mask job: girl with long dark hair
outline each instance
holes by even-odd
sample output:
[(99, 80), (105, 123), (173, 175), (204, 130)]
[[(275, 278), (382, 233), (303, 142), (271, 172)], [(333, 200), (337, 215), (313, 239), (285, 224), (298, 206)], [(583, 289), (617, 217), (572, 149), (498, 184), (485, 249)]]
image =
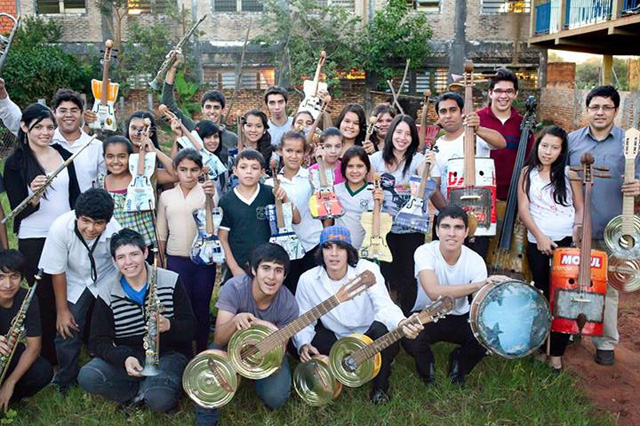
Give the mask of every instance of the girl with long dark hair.
[(270, 160), (275, 147), (271, 143), (271, 136), (268, 131), (268, 119), (265, 113), (257, 109), (253, 109), (246, 113), (242, 118), (242, 127), (244, 148), (251, 148), (256, 150), (262, 154), (267, 164)]
[(347, 104), (342, 110), (337, 118), (335, 127), (336, 127), (343, 133), (343, 153), (352, 146), (356, 145), (361, 146), (366, 136), (366, 132), (367, 122), (364, 109), (359, 104)]
[[(29, 196), (30, 191), (36, 191), (44, 185), (48, 175), (58, 169), (71, 154), (58, 144), (50, 145), (55, 129), (55, 119), (51, 109), (39, 104), (32, 104), (23, 111), (18, 134), (19, 143), (14, 152), (6, 159), (4, 180), (9, 202), (12, 209)], [(18, 237), (18, 248), (27, 260), (27, 271), (26, 278), (32, 286), (49, 228), (56, 218), (74, 208), (76, 200), (80, 193), (74, 164), (72, 163), (58, 174), (41, 197), (36, 197), (23, 211), (16, 215), (13, 229)], [(50, 276), (45, 274), (36, 291), (39, 301), (40, 314), (42, 325), (42, 354), (53, 366), (57, 364), (54, 340), (56, 333), (56, 317), (55, 300)]]
[[(527, 236), (528, 242), (526, 252), (535, 285), (548, 299), (550, 295), (550, 262), (555, 247), (568, 247), (572, 242), (577, 242), (582, 219), (583, 197), (580, 183), (569, 180), (578, 177), (568, 166), (569, 150), (567, 132), (557, 126), (550, 126), (543, 129), (537, 138), (521, 174), (518, 189), (518, 213), (528, 231)], [(562, 358), (570, 335), (552, 332), (550, 356), (547, 362), (557, 372), (562, 369)]]

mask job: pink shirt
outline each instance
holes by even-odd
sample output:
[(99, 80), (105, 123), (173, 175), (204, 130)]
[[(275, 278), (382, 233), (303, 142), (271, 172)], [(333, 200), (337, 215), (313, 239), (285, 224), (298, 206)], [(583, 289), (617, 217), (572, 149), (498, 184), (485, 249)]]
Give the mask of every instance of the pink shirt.
[[(343, 176), (341, 170), (341, 160), (337, 160), (334, 166), (334, 180), (333, 185), (336, 185), (346, 181), (346, 180)], [(311, 170), (317, 170), (319, 167), (317, 163), (308, 168)]]

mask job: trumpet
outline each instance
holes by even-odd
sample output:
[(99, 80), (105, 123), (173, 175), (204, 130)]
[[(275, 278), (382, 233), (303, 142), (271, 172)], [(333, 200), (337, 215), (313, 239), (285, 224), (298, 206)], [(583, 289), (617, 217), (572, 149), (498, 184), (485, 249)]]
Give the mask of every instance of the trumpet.
[(16, 32), (19, 27), (20, 16), (14, 17), (6, 13), (0, 13), (0, 18), (5, 17), (13, 21), (13, 25), (10, 33), (8, 37), (2, 36), (0, 34), (0, 72), (3, 67), (5, 62), (14, 37)]
[(193, 25), (190, 29), (174, 47), (167, 55), (165, 60), (160, 67), (160, 68), (154, 79), (148, 83), (150, 87), (157, 91), (158, 88), (158, 84), (163, 80), (166, 73), (174, 61), (174, 59), (178, 53), (182, 48), (201, 23), (206, 19), (207, 15), (205, 14), (200, 20)]
[(157, 287), (158, 251), (154, 247), (154, 263), (151, 277), (149, 279), (149, 285), (146, 305), (147, 333), (145, 334), (143, 343), (145, 351), (145, 365), (141, 373), (144, 377), (155, 376), (161, 372), (158, 370), (160, 345), (159, 326), (159, 321), (160, 315), (164, 308), (158, 296)]

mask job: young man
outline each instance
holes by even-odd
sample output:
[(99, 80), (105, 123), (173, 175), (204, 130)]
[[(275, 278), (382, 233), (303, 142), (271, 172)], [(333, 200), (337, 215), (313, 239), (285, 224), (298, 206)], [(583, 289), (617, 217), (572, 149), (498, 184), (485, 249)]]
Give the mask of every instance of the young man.
[(293, 118), (287, 116), (286, 109), (288, 98), (288, 93), (286, 89), (278, 86), (271, 86), (266, 91), (264, 97), (264, 101), (269, 111), (268, 130), (271, 137), (271, 145), (278, 147), (282, 137), (287, 131), (291, 130), (293, 123)]
[[(265, 207), (270, 204), (274, 204), (276, 197), (286, 203), (289, 199), (284, 189), (280, 188), (275, 197), (271, 187), (260, 183), (260, 179), (263, 175), (266, 167), (264, 159), (260, 153), (252, 149), (245, 149), (238, 154), (233, 172), (238, 178), (238, 185), (220, 199), (219, 204), (224, 213), (219, 232), (220, 241), (225, 253), (226, 262), (231, 274), (235, 277), (244, 275), (244, 270), (252, 250), (260, 244), (268, 242), (271, 234), (265, 211)], [(295, 225), (300, 222), (300, 215), (296, 207), (292, 205), (293, 215), (292, 220)]]
[[(333, 226), (324, 229), (321, 234), (319, 247), (316, 253), (318, 266), (302, 274), (297, 287), (296, 296), (301, 313), (304, 313), (335, 294), (339, 288), (364, 270), (372, 271), (376, 278), (376, 283), (363, 294), (341, 304), (301, 331), (294, 338), (294, 342), (299, 352), (301, 361), (306, 362), (314, 355), (322, 354), (329, 355), (331, 347), (337, 340), (355, 333), (362, 333), (375, 340), (395, 328), (402, 327), (408, 338), (415, 338), (423, 326), (403, 325), (405, 318), (400, 308), (392, 302), (385, 286), (385, 282), (377, 265), (369, 261), (358, 258), (358, 252), (351, 244), (350, 232), (342, 226)], [(370, 395), (371, 402), (375, 404), (389, 402), (389, 381), (392, 363), (400, 348), (399, 343), (395, 343), (381, 352), (382, 362), (380, 372), (373, 380)]]
[[(489, 104), (477, 112), (480, 121), (480, 125), (498, 132), (506, 139), (506, 149), (491, 151), (490, 156), (494, 159), (496, 172), (497, 200), (506, 200), (512, 175), (514, 171), (514, 165), (521, 135), (521, 129), (522, 117), (513, 106), (513, 102), (516, 98), (518, 93), (518, 80), (516, 75), (508, 69), (501, 68), (496, 71), (496, 75), (489, 80)], [(527, 154), (534, 141), (533, 133), (528, 140)]]
[[(624, 195), (636, 197), (640, 195), (640, 157), (636, 157), (635, 180), (629, 183), (623, 183), (625, 161), (624, 152), (625, 131), (613, 124), (620, 105), (620, 95), (613, 86), (601, 86), (593, 89), (587, 96), (586, 101), (588, 125), (569, 134), (570, 166), (581, 166), (580, 159), (585, 152), (591, 152), (595, 158), (595, 166), (608, 167), (611, 178), (607, 179), (595, 178), (592, 193), (592, 197), (591, 208), (593, 248), (608, 251), (603, 239), (604, 228), (612, 218), (622, 213), (622, 201)], [(604, 320), (604, 336), (591, 338), (596, 348), (595, 362), (604, 365), (612, 365), (614, 361), (614, 349), (619, 340), (617, 325), (618, 303), (618, 292), (608, 285), (605, 301)], [(577, 218), (577, 225), (581, 225), (582, 218)]]
[[(282, 285), (290, 267), (289, 257), (283, 247), (270, 243), (259, 245), (253, 252), (247, 274), (234, 277), (222, 287), (216, 306), (218, 310), (213, 348), (224, 349), (235, 332), (249, 327), (253, 324), (263, 324), (280, 329), (298, 317), (299, 311), (296, 300), (290, 291)], [(291, 373), (286, 355), (281, 367), (269, 377), (256, 381), (256, 394), (271, 410), (282, 406), (290, 396), (291, 382)], [(206, 409), (196, 406), (196, 421), (198, 426), (213, 426), (219, 423), (219, 411), (212, 409)]]
[[(202, 120), (211, 120), (220, 128), (220, 141), (222, 145), (222, 151), (218, 154), (223, 164), (226, 164), (229, 150), (233, 148), (237, 147), (238, 140), (237, 135), (233, 132), (228, 130), (222, 120), (225, 113), (226, 99), (222, 92), (215, 90), (211, 90), (204, 93), (200, 101), (201, 105), (201, 112)], [(171, 67), (167, 72), (163, 86), (162, 95), (162, 103), (166, 105), (182, 122), (189, 131), (193, 131), (196, 126), (197, 122), (186, 116), (176, 103), (174, 93), (174, 83), (177, 69), (182, 61), (182, 54), (175, 55), (175, 60)]]
[[(96, 357), (81, 368), (78, 378), (80, 386), (86, 391), (123, 404), (132, 401), (145, 403), (153, 412), (166, 412), (174, 408), (180, 399), (182, 373), (192, 353), (191, 345), (194, 338), (196, 321), (186, 292), (178, 274), (161, 268), (157, 268), (157, 274), (153, 278), (153, 267), (145, 262), (148, 252), (143, 237), (135, 231), (126, 228), (111, 236), (110, 250), (118, 271), (117, 276), (100, 293), (93, 312), (90, 345)], [(143, 345), (148, 323), (146, 304), (150, 296), (149, 292), (150, 280), (155, 278), (156, 295), (164, 308), (158, 319), (158, 334), (160, 343), (158, 375), (145, 378), (141, 373), (145, 365), (145, 349)]]
[(404, 340), (402, 345), (415, 359), (417, 371), (424, 382), (429, 385), (435, 381), (435, 358), (430, 348), (431, 344), (442, 341), (455, 343), (461, 345), (449, 355), (449, 376), (453, 384), (465, 384), (465, 377), (485, 355), (486, 351), (475, 338), (468, 322), (469, 316), (469, 296), (477, 291), (490, 281), (500, 281), (508, 277), (493, 276), (487, 279), (487, 270), (483, 258), (463, 244), (468, 234), (468, 218), (466, 212), (458, 206), (450, 205), (440, 211), (436, 227), (438, 239), (420, 246), (415, 253), (415, 275), (417, 280), (418, 296), (413, 311), (420, 311), (441, 296), (449, 296), (455, 299), (455, 307), (445, 318), (425, 325), (423, 330), (414, 341)]
[[(55, 131), (52, 142), (58, 144), (71, 153), (75, 153), (92, 138), (82, 128), (84, 109), (84, 103), (78, 93), (69, 89), (59, 89), (52, 99), (52, 108), (58, 127)], [(81, 192), (93, 187), (101, 174), (107, 174), (103, 156), (102, 142), (94, 138), (91, 144), (74, 160), (78, 182)]]
[[(34, 296), (27, 310), (23, 325), (26, 331), (25, 343), (19, 342), (14, 342), (17, 346), (13, 357), (7, 368), (7, 372), (0, 388), (0, 406), (3, 412), (7, 411), (9, 403), (35, 394), (50, 383), (53, 374), (53, 370), (49, 362), (40, 356), (41, 340), (39, 309), (37, 296)], [(27, 269), (25, 258), (17, 250), (2, 250), (0, 256), (0, 356), (7, 357), (11, 354), (11, 346), (7, 340), (7, 336), (14, 318), (21, 308), (28, 291), (20, 286)]]
[(74, 210), (64, 214), (54, 221), (49, 231), (43, 250), (39, 265), (46, 273), (51, 275), (55, 297), (57, 313), (55, 345), (60, 369), (53, 381), (63, 393), (75, 383), (79, 371), (78, 360), (81, 352), (82, 338), (89, 311), (100, 289), (110, 283), (116, 271), (109, 250), (111, 235), (119, 230), (120, 226), (113, 218), (114, 203), (112, 197), (104, 189), (89, 189), (78, 197)]
[[(464, 158), (464, 141), (465, 125), (473, 128), (476, 135), (476, 157), (489, 157), (494, 150), (506, 147), (506, 140), (496, 131), (480, 126), (479, 116), (474, 112), (464, 114), (464, 99), (456, 93), (449, 92), (440, 96), (437, 100), (435, 106), (439, 121), (445, 132), (436, 142), (436, 162), (441, 171), (441, 193), (447, 199), (448, 171), (448, 161), (453, 158)], [(485, 258), (488, 249), (489, 237), (476, 237), (470, 246)]]

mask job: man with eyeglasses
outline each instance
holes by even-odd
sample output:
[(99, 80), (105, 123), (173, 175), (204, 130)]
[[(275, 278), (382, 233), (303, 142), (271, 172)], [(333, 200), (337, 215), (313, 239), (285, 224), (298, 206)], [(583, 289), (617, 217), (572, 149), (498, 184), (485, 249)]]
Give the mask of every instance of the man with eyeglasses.
[[(580, 166), (580, 159), (585, 152), (591, 152), (595, 158), (595, 166), (608, 168), (612, 178), (607, 179), (595, 178), (592, 190), (591, 216), (592, 224), (592, 248), (607, 251), (603, 238), (604, 229), (612, 218), (622, 213), (622, 205), (623, 195), (638, 197), (640, 193), (640, 158), (636, 158), (635, 181), (623, 184), (623, 178), (625, 162), (624, 151), (625, 131), (613, 123), (620, 105), (620, 95), (613, 86), (599, 86), (590, 91), (586, 98), (588, 125), (569, 134), (570, 166)], [(604, 336), (591, 338), (596, 349), (595, 361), (602, 365), (614, 365), (614, 349), (619, 340), (617, 325), (618, 301), (618, 292), (609, 285), (605, 299), (604, 322)]]

